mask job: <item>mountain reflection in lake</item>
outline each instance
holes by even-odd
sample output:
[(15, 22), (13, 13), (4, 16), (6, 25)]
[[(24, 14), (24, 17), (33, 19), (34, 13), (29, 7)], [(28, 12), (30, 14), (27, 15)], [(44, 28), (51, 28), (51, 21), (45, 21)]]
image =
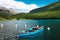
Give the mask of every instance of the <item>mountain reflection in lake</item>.
[[(16, 40), (60, 40), (60, 20), (16, 20), (14, 21), (14, 20), (10, 20), (10, 21), (0, 21), (0, 25), (3, 24), (5, 25), (3, 26), (3, 30), (2, 30), (1, 26), (0, 26), (0, 30), (1, 30), (0, 33), (4, 32), (4, 34), (7, 34), (8, 33), (8, 34), (11, 34), (12, 36), (14, 36), (20, 33), (21, 31), (24, 30), (25, 24), (27, 24), (28, 29), (30, 25), (30, 27), (36, 27), (36, 25), (42, 26), (43, 25), (44, 26), (44, 30), (42, 32), (35, 35), (33, 35), (29, 37), (21, 37), (19, 39)], [(49, 26), (50, 30), (47, 29)], [(0, 38), (1, 38), (1, 35), (0, 35)], [(16, 27), (16, 26), (18, 26)], [(1, 31), (3, 31), (1, 32)], [(11, 39), (10, 40), (11, 40)]]

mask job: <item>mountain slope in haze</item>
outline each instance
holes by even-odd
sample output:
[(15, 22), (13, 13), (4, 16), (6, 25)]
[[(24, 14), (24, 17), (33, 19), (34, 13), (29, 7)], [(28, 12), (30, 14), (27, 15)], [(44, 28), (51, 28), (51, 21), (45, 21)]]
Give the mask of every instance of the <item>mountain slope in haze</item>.
[(53, 11), (60, 10), (60, 2), (55, 2), (57, 3), (51, 3), (51, 4), (44, 7), (38, 8), (30, 11), (30, 13), (38, 13), (48, 11)]
[(10, 10), (7, 9), (7, 8), (0, 6), (0, 20), (7, 19), (9, 19), (12, 14), (10, 11)]
[(10, 11), (6, 10), (0, 9), (0, 17), (4, 18), (8, 18), (11, 14)]
[(15, 14), (17, 14), (17, 12), (11, 8), (9, 9), (2, 6), (0, 6), (0, 20), (7, 19), (11, 19), (11, 16)]

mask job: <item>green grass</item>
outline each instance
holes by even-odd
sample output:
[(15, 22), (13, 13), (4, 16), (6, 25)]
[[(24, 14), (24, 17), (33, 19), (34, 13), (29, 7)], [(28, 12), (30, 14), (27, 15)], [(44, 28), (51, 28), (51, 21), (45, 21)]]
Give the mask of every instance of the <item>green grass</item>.
[(50, 19), (48, 18), (53, 19), (51, 18), (55, 19), (60, 18), (60, 10), (56, 10), (58, 11), (49, 11), (40, 13), (36, 13), (32, 14), (35, 18), (42, 19), (46, 19), (44, 18)]
[(0, 20), (7, 20), (5, 18), (1, 18), (0, 16)]

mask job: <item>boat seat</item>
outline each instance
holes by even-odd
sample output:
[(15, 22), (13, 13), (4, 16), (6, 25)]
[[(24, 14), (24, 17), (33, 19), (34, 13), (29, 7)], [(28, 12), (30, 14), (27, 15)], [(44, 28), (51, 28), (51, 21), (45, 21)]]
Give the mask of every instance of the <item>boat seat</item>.
[(33, 30), (38, 30), (38, 28), (36, 27), (34, 27)]
[(36, 27), (31, 28), (33, 29), (29, 29), (26, 31), (32, 32), (36, 30), (38, 30), (38, 28)]

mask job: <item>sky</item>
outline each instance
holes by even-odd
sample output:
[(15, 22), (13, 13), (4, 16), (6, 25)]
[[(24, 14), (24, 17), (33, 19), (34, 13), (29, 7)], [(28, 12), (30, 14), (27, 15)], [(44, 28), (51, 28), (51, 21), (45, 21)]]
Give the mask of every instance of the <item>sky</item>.
[(57, 2), (59, 0), (0, 0), (0, 6), (3, 6), (7, 8), (12, 8), (17, 11), (20, 12), (26, 12), (27, 13), (32, 10), (38, 8), (43, 7), (54, 2)]

